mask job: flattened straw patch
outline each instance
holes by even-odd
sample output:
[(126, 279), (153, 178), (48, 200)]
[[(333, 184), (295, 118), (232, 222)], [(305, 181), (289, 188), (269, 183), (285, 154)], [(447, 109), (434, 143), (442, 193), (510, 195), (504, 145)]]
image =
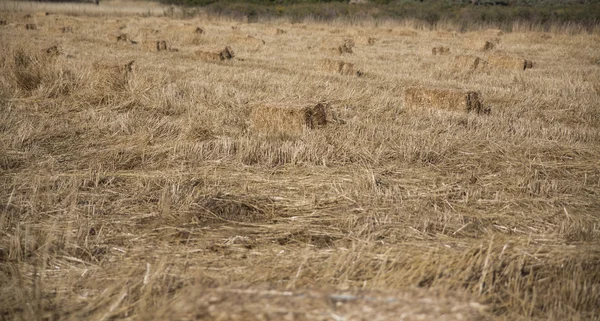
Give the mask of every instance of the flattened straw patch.
[(326, 105), (322, 103), (314, 105), (270, 105), (262, 105), (254, 108), (251, 114), (251, 118), (253, 129), (257, 134), (264, 136), (277, 136), (292, 137), (300, 135), (306, 131), (320, 127), (327, 124), (326, 109)]
[(533, 66), (533, 62), (520, 57), (510, 56), (508, 55), (498, 54), (488, 56), (488, 60), (489, 64), (498, 68), (504, 69), (521, 70), (531, 69)]
[(195, 53), (198, 58), (205, 61), (221, 61), (233, 59), (235, 55), (234, 51), (232, 50), (230, 46), (226, 46), (224, 49), (220, 50), (198, 51)]
[(436, 47), (432, 48), (432, 54), (435, 55), (446, 55), (450, 54), (450, 48), (441, 46)]
[(338, 73), (344, 75), (353, 75), (359, 73), (354, 71), (354, 64), (341, 61), (337, 60), (324, 59), (321, 65), (323, 70), (328, 71), (326, 72)]
[(487, 63), (486, 61), (478, 57), (470, 55), (457, 55), (459, 56), (455, 56), (454, 60), (455, 66), (456, 66), (460, 69), (466, 69), (473, 70), (480, 69), (486, 65)]
[(483, 113), (489, 111), (484, 109), (481, 100), (481, 93), (474, 91), (470, 91), (445, 89), (414, 87), (409, 87), (404, 90), (404, 103), (406, 107), (415, 108), (434, 108), (454, 111)]

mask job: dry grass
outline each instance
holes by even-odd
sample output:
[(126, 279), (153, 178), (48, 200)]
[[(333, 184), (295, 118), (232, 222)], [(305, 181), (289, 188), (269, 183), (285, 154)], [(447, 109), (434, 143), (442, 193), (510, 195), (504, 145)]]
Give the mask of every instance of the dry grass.
[(226, 46), (226, 47), (220, 50), (209, 50), (205, 51), (205, 50), (196, 51), (195, 53), (198, 58), (202, 60), (209, 61), (221, 61), (233, 59), (236, 56), (233, 50), (230, 46)]
[[(600, 94), (599, 34), (504, 32), (498, 53), (535, 60), (536, 68), (522, 72), (526, 59), (519, 59), (514, 73), (503, 68), (480, 68), (481, 43), (499, 36), (499, 31), (457, 32), (459, 26), (438, 25), (437, 30), (421, 29), (415, 22), (365, 21), (243, 23), (216, 17), (177, 19), (156, 13), (157, 4), (121, 3), (101, 1), (100, 6), (90, 5), (0, 2), (0, 20), (7, 21), (0, 34), (0, 320), (358, 320), (597, 320), (600, 291)], [(358, 45), (343, 60), (368, 69), (366, 77), (344, 77), (317, 69), (330, 53), (319, 50), (320, 39), (358, 39), (363, 35), (379, 39), (372, 45)], [(469, 91), (479, 92), (493, 111), (488, 115), (467, 114)], [(457, 68), (459, 58), (433, 56), (428, 51), (435, 46), (452, 48), (452, 55), (466, 55), (464, 67)], [(242, 32), (266, 41), (258, 46), (229, 40)], [(178, 47), (179, 53), (156, 53), (156, 40)], [(199, 62), (198, 50), (219, 63)], [(437, 103), (461, 112), (436, 111)], [(36, 23), (37, 31), (25, 30), (25, 23)], [(324, 111), (314, 112), (315, 102), (323, 102)], [(127, 34), (125, 41), (116, 42), (118, 34)], [(287, 30), (275, 36), (273, 28)]]
[(338, 60), (324, 59), (321, 64), (322, 69), (328, 72), (337, 73), (344, 75), (362, 75), (362, 72), (354, 70), (354, 64)]

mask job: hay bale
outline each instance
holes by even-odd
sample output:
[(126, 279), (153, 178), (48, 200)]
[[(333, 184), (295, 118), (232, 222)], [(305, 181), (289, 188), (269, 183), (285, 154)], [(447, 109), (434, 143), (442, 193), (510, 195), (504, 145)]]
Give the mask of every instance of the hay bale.
[(345, 53), (352, 54), (355, 44), (354, 40), (350, 38), (340, 40), (324, 39), (321, 46), (322, 49), (336, 54), (341, 55)]
[(37, 25), (32, 23), (27, 23), (29, 24), (25, 24), (25, 29), (28, 30), (37, 30)]
[(483, 51), (489, 51), (494, 49), (495, 48), (495, 44), (493, 42), (489, 41), (485, 41), (485, 42), (482, 48)]
[(375, 44), (377, 40), (378, 39), (368, 36), (362, 36), (358, 38), (358, 44), (363, 45), (371, 46)]
[(488, 55), (488, 63), (493, 66), (502, 69), (522, 70), (531, 69), (533, 66), (533, 62), (529, 60), (519, 57), (511, 56), (503, 54), (497, 54), (493, 55)]
[(50, 47), (43, 50), (43, 51), (47, 56), (51, 57), (55, 57), (59, 55), (59, 51), (57, 46), (52, 46)]
[(406, 107), (415, 108), (433, 108), (456, 111), (471, 112), (481, 113), (482, 112), (488, 112), (483, 107), (481, 100), (481, 93), (474, 91), (470, 91), (432, 88), (412, 87), (404, 89), (404, 103)]
[(460, 69), (465, 69), (474, 70), (483, 68), (487, 63), (486, 61), (478, 57), (470, 55), (457, 55), (454, 59), (454, 64)]
[(323, 70), (329, 72), (338, 73), (344, 75), (361, 75), (362, 73), (358, 71), (355, 72), (354, 68), (354, 64), (345, 62), (343, 61), (327, 59), (324, 59), (321, 64)]
[(73, 31), (71, 26), (64, 26), (66, 27), (62, 27), (61, 30), (62, 33), (71, 33)]
[(253, 108), (251, 114), (251, 118), (253, 129), (257, 134), (267, 136), (296, 136), (301, 134), (308, 130), (314, 129), (323, 126), (327, 124), (326, 110), (327, 106), (321, 102), (315, 105), (298, 105), (294, 106), (284, 105), (263, 105)]
[(432, 54), (435, 55), (446, 55), (450, 54), (450, 48), (441, 46), (436, 47), (432, 48)]
[(156, 41), (156, 51), (160, 52), (161, 51), (168, 51), (169, 49), (169, 48), (166, 41), (164, 40), (159, 40), (161, 41)]
[(98, 82), (95, 86), (99, 91), (114, 90), (121, 90), (125, 88), (134, 72), (135, 61), (133, 60), (126, 64), (116, 65), (109, 65), (104, 62), (96, 62), (92, 65), (98, 77)]
[(234, 51), (232, 50), (230, 46), (226, 46), (224, 49), (220, 50), (198, 51), (195, 52), (196, 56), (202, 60), (209, 61), (221, 61), (233, 59), (235, 55)]

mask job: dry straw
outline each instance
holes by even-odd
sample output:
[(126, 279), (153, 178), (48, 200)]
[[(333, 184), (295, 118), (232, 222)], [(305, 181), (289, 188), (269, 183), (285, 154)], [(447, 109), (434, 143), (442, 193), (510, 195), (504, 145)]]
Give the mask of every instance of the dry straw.
[(0, 20), (0, 25), (5, 26), (3, 25), (7, 25), (7, 21), (5, 20)]
[(64, 26), (66, 27), (62, 27), (61, 30), (62, 33), (71, 33), (73, 30), (71, 26)]
[(196, 56), (202, 60), (209, 61), (221, 61), (233, 59), (235, 57), (235, 53), (234, 52), (230, 46), (226, 46), (224, 49), (220, 50), (198, 51), (195, 52)]
[(362, 36), (357, 39), (358, 44), (367, 46), (371, 46), (375, 44), (377, 40), (378, 39), (368, 36)]
[(276, 136), (293, 137), (301, 134), (308, 130), (317, 128), (327, 124), (326, 109), (326, 104), (319, 103), (315, 105), (300, 104), (292, 105), (274, 104), (262, 105), (254, 108), (251, 113), (251, 118), (253, 129), (257, 134), (265, 136)]
[(32, 23), (27, 23), (29, 24), (25, 24), (25, 29), (28, 30), (37, 30), (37, 25)]
[(490, 41), (486, 41), (483, 46), (482, 49), (484, 51), (489, 51), (494, 49), (495, 48), (495, 44), (494, 43)]
[(460, 69), (464, 69), (473, 70), (480, 69), (486, 66), (487, 62), (484, 60), (478, 57), (470, 55), (457, 55), (454, 59), (454, 65)]
[(327, 59), (324, 59), (321, 65), (323, 70), (330, 72), (337, 73), (344, 75), (360, 75), (361, 73), (357, 71), (355, 72), (354, 68), (354, 64), (345, 62), (343, 61)]
[(432, 54), (435, 55), (446, 55), (450, 54), (450, 48), (441, 46), (436, 47), (432, 48)]
[(205, 33), (204, 29), (200, 28), (202, 27), (197, 27), (194, 32), (197, 34), (203, 34)]
[(488, 63), (493, 66), (499, 68), (503, 69), (522, 70), (531, 69), (533, 66), (533, 62), (529, 60), (519, 57), (511, 56), (503, 54), (488, 55)]
[(274, 35), (281, 35), (286, 33), (286, 31), (282, 29), (278, 28), (275, 28), (273, 32)]
[(417, 108), (434, 108), (457, 111), (482, 113), (480, 112), (487, 112), (483, 107), (480, 93), (475, 91), (470, 91), (446, 89), (415, 87), (410, 87), (405, 89), (404, 94), (404, 102), (406, 107)]

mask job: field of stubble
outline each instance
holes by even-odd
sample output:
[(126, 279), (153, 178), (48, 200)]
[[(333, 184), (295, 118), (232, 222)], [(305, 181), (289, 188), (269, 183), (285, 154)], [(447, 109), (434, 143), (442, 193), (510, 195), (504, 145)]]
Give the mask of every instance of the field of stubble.
[[(409, 23), (245, 23), (213, 18), (178, 19), (145, 15), (54, 12), (48, 15), (4, 7), (0, 19), (0, 105), (0, 320), (471, 320), (599, 320), (600, 283), (600, 35), (580, 33), (482, 30), (463, 33), (441, 27), (436, 30), (413, 29)], [(328, 124), (288, 134), (264, 135), (252, 111), (267, 104), (292, 108), (322, 102), (327, 108)], [(406, 104), (404, 90), (409, 87), (479, 91), (489, 113), (470, 113)], [(526, 70), (482, 63), (476, 68), (454, 57), (468, 54), (488, 62), (497, 53), (533, 60), (533, 68)], [(323, 66), (324, 58), (354, 63), (352, 74), (345, 76)], [(195, 52), (217, 52), (227, 46), (235, 53), (234, 59), (212, 60)], [(354, 42), (353, 52), (339, 55), (333, 47), (349, 38)], [(433, 56), (432, 47), (448, 47), (451, 52)], [(485, 40), (495, 45), (483, 52)], [(157, 41), (167, 44), (157, 52)]]

